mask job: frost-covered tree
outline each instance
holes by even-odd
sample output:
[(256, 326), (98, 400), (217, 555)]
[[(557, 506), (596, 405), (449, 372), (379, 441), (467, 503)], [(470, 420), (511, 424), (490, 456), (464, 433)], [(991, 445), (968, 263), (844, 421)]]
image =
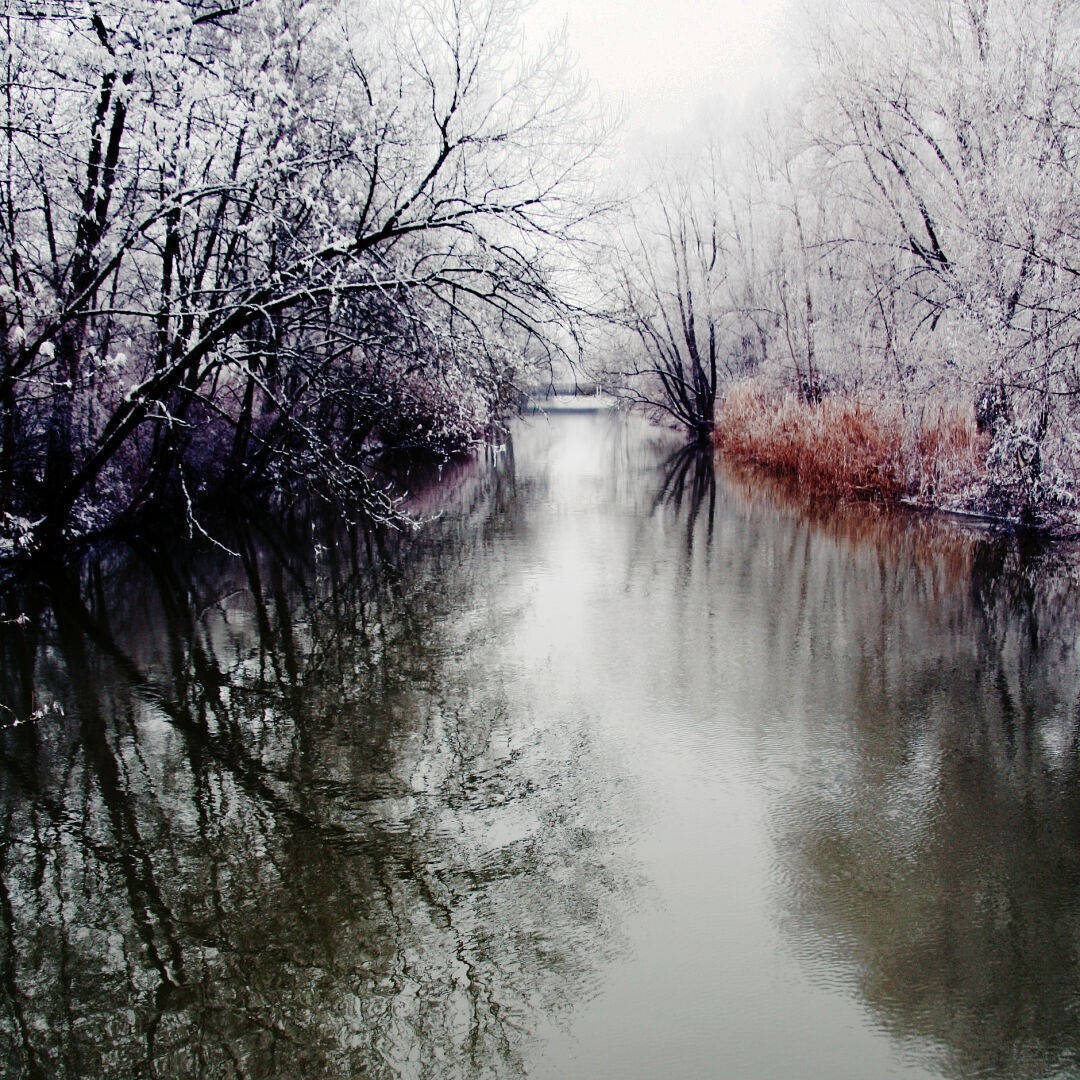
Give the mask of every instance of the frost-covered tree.
[(826, 24), (817, 39), (821, 92), (808, 118), (837, 175), (842, 175), (855, 229), (874, 276), (901, 298), (909, 343), (905, 366), (914, 387), (946, 383), (978, 404), (980, 419), (993, 436), (989, 462), (1002, 503), (1033, 519), (1076, 501), (1080, 326), (1077, 229), (1078, 161), (1075, 133), (1080, 99), (1080, 6), (1070, 0), (919, 0), (915, 3), (875, 5), (871, 13)]
[(707, 286), (652, 237), (640, 247), (626, 280), (646, 279), (625, 294), (642, 325), (655, 326), (661, 298), (683, 296), (688, 281), (722, 318), (725, 360), (746, 359), (775, 385), (812, 404), (828, 393), (846, 391), (902, 417), (909, 456), (915, 456), (928, 409), (977, 418), (984, 443), (984, 483), (963, 496), (997, 512), (1039, 524), (1080, 520), (1080, 231), (1079, 225), (1080, 5), (1073, 0), (918, 0), (846, 7), (823, 0), (803, 34), (806, 65), (792, 81), (800, 90), (785, 112), (757, 124), (741, 145), (727, 142), (720, 174), (714, 147), (706, 138), (682, 185), (700, 193), (691, 201), (676, 188), (662, 191), (659, 238), (693, 237), (701, 221), (724, 239)]
[(365, 453), (395, 440), (444, 452), (474, 439), (491, 421), (522, 346), (566, 313), (551, 272), (588, 210), (583, 185), (595, 143), (580, 90), (558, 44), (524, 59), (513, 0), (411, 0), (358, 5), (342, 0), (103, 0), (86, 4), (4, 5), (4, 184), (0, 196), (0, 513), (31, 519), (39, 535), (86, 527), (117, 512), (172, 498), (191, 508), (198, 489), (223, 482), (278, 485), (315, 478), (317, 489), (380, 513), (379, 498), (364, 478)]

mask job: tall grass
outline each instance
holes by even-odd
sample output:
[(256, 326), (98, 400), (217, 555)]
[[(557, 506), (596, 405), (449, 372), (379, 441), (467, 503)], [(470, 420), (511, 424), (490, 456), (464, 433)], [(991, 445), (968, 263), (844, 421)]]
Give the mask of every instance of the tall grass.
[(730, 457), (757, 462), (776, 474), (791, 476), (807, 489), (843, 497), (893, 502), (906, 498), (929, 504), (958, 507), (969, 500), (982, 479), (986, 440), (977, 431), (972, 410), (939, 403), (923, 410), (917, 421), (905, 416), (897, 405), (840, 394), (826, 396), (819, 404), (805, 402), (789, 392), (774, 392), (757, 380), (746, 380), (730, 387), (722, 403), (716, 433), (716, 444)]

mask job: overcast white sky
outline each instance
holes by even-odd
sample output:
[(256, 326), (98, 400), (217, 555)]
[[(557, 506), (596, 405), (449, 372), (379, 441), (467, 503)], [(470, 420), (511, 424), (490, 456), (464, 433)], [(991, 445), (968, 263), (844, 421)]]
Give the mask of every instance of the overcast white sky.
[(537, 43), (566, 19), (571, 49), (611, 105), (625, 108), (627, 135), (677, 133), (718, 109), (737, 112), (768, 85), (774, 85), (782, 75), (784, 13), (791, 7), (791, 0), (537, 0), (526, 19), (526, 33)]

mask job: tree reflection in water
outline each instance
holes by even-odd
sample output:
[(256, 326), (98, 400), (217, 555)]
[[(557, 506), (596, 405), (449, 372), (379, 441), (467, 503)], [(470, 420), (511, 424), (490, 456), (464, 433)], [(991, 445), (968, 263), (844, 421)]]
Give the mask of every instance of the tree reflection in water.
[[(10, 1076), (506, 1076), (522, 1071), (522, 1047), (541, 1018), (557, 1017), (593, 989), (597, 967), (618, 948), (616, 898), (631, 887), (618, 853), (617, 798), (579, 789), (570, 763), (588, 749), (543, 726), (506, 722), (510, 707), (497, 666), (478, 671), (477, 635), (497, 642), (504, 617), (476, 600), (484, 585), (460, 573), (451, 553), (503, 527), (513, 514), (512, 473), (478, 466), (457, 479), (458, 506), (416, 539), (354, 531), (339, 536), (311, 521), (248, 524), (228, 538), (241, 558), (148, 544), (113, 551), (5, 594), (0, 699), (22, 719), (47, 701), (61, 702), (66, 714), (0, 731), (2, 979), (0, 983), (0, 1062)], [(596, 804), (607, 801), (609, 836)]]
[(1027, 1077), (1070, 1074), (1080, 1068), (1080, 737), (1080, 590), (1075, 552), (1041, 548), (1033, 541), (857, 507), (820, 507), (780, 484), (764, 492), (761, 477), (727, 469), (724, 490), (739, 505), (744, 535), (719, 539), (738, 550), (743, 572), (758, 588), (776, 590), (775, 619), (761, 641), (775, 679), (768, 706), (795, 724), (783, 737), (808, 751), (794, 783), (784, 783), (771, 811), (778, 915), (806, 966), (829, 986), (848, 979), (885, 1029), (935, 1069), (952, 1076)]
[(685, 515), (685, 548), (688, 559), (692, 560), (693, 548), (699, 521), (703, 516), (704, 543), (711, 545), (716, 516), (717, 488), (714, 454), (711, 450), (696, 443), (690, 443), (678, 448), (663, 464), (661, 482), (654, 501), (654, 512), (667, 507), (678, 517)]

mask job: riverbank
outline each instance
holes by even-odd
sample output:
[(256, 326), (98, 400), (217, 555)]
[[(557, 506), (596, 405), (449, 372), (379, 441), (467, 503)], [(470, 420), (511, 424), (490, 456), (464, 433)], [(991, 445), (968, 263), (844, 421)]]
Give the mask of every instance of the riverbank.
[(804, 489), (835, 497), (899, 504), (995, 519), (1010, 525), (1034, 525), (1056, 535), (1075, 535), (1080, 528), (1074, 508), (1063, 506), (1034, 510), (1013, 492), (1006, 491), (996, 482), (988, 463), (993, 449), (990, 435), (979, 427), (972, 406), (945, 399), (922, 402), (917, 411), (881, 399), (837, 393), (809, 403), (790, 391), (777, 390), (754, 378), (731, 385), (720, 405), (714, 441), (719, 450), (735, 460), (753, 462), (772, 473), (793, 478)]

